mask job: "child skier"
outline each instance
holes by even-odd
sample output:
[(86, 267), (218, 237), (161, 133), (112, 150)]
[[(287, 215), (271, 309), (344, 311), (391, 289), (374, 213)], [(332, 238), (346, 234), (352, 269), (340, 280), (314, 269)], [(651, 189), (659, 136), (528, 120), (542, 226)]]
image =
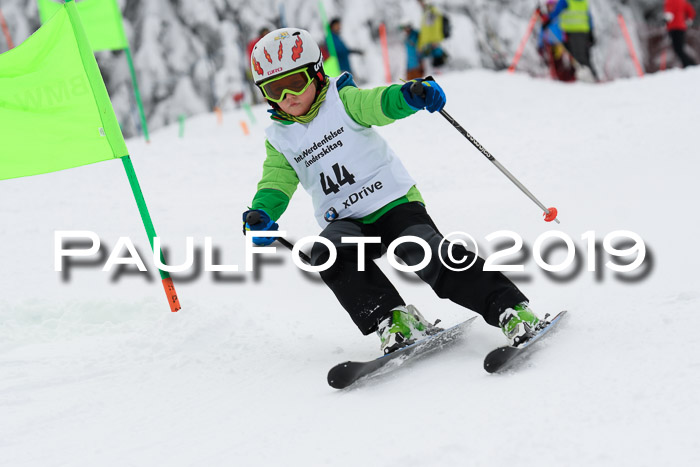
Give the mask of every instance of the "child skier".
[[(311, 194), (317, 220), (323, 229), (321, 236), (330, 240), (338, 252), (333, 266), (319, 274), (364, 335), (377, 331), (383, 353), (389, 353), (427, 335), (434, 328), (414, 307), (407, 304), (374, 262), (382, 253), (378, 244), (366, 244), (364, 263), (358, 263), (357, 243), (342, 243), (344, 237), (381, 237), (381, 243), (386, 246), (399, 237), (416, 236), (426, 241), (432, 250), (432, 259), (418, 274), (438, 295), (479, 313), (489, 324), (501, 327), (511, 346), (521, 344), (544, 324), (528, 307), (527, 299), (514, 284), (501, 273), (483, 271), (484, 260), (477, 257), (474, 265), (465, 271), (456, 271), (444, 266), (459, 267), (447, 254), (447, 245), (439, 246), (443, 237), (426, 211), (422, 197), (413, 180), (387, 143), (371, 126), (386, 125), (424, 108), (433, 113), (443, 108), (446, 100), (444, 92), (436, 82), (419, 79), (403, 84), (359, 90), (348, 73), (332, 79), (324, 74), (321, 50), (306, 30), (285, 28), (268, 33), (254, 46), (251, 62), (254, 81), (272, 107), (273, 124), (266, 131), (266, 158), (261, 179), (250, 210), (243, 212), (244, 230), (269, 231), (278, 229), (277, 221), (284, 212), (299, 182)], [(422, 246), (406, 241), (396, 248), (396, 254), (408, 265), (418, 265), (425, 256)], [(330, 254), (325, 246), (317, 242), (311, 250), (311, 264), (325, 264)], [(467, 258), (467, 265), (476, 256), (459, 245), (453, 245), (452, 258)], [(257, 237), (252, 240), (258, 245), (270, 245), (275, 237)], [(411, 92), (411, 85), (418, 81), (424, 90), (420, 97)]]

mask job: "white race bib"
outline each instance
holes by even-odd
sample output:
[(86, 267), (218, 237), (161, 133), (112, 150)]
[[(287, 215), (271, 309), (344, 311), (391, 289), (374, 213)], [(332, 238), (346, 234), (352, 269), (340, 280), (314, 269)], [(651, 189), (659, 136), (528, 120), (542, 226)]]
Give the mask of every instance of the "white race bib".
[(383, 138), (374, 130), (358, 124), (347, 114), (338, 93), (336, 85), (337, 78), (332, 78), (324, 101), (320, 106), (318, 115), (308, 124), (295, 123), (288, 125), (277, 123), (266, 129), (267, 138), (274, 148), (284, 155), (296, 172), (303, 187), (311, 195), (317, 221), (323, 227), (338, 218), (362, 218), (406, 194), (415, 182)]

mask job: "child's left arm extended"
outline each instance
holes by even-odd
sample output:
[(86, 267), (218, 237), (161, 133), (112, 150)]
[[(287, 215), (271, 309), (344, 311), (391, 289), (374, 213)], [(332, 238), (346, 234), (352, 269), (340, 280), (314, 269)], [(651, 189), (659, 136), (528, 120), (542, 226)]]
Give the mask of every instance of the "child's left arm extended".
[(396, 120), (410, 116), (420, 109), (426, 108), (430, 111), (440, 110), (444, 105), (445, 95), (441, 88), (434, 82), (426, 82), (426, 86), (431, 85), (433, 89), (428, 89), (428, 99), (411, 96), (407, 91), (412, 81), (401, 85), (393, 85), (386, 87), (379, 87), (371, 89), (359, 89), (353, 86), (346, 86), (339, 90), (340, 97), (349, 116), (359, 124), (368, 127), (373, 125), (380, 126), (392, 123)]
[(352, 86), (343, 87), (339, 92), (340, 97), (349, 116), (359, 124), (368, 127), (373, 125), (380, 126), (392, 123), (396, 120), (415, 114), (416, 109), (410, 107), (402, 96), (400, 85), (392, 85), (387, 87), (379, 87), (371, 89), (362, 89)]

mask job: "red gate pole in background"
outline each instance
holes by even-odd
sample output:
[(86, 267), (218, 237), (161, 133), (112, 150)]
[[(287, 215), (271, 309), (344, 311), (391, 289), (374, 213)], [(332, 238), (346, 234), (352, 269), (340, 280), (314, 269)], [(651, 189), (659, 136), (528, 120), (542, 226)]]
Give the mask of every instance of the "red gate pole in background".
[(660, 63), (660, 71), (665, 71), (667, 67), (667, 49), (664, 49), (661, 56)]
[(508, 70), (511, 74), (514, 72), (521, 57), (536, 23), (539, 18), (539, 11), (535, 10), (532, 15), (529, 22), (526, 33), (523, 37), (519, 45), (518, 49)]
[(622, 14), (618, 14), (618, 22), (628, 47), (630, 55), (634, 63), (638, 76), (642, 77), (644, 76), (644, 72), (638, 59), (631, 37), (627, 28), (626, 23)]
[(0, 11), (0, 27), (1, 27), (5, 37), (8, 46), (8, 50), (14, 48), (14, 44), (11, 37), (9, 29), (1, 10)]
[(388, 45), (386, 31), (386, 27), (384, 23), (379, 24), (379, 32), (380, 40), (382, 48), (382, 52), (385, 68), (385, 78), (387, 83), (390, 84), (392, 81), (389, 57)]

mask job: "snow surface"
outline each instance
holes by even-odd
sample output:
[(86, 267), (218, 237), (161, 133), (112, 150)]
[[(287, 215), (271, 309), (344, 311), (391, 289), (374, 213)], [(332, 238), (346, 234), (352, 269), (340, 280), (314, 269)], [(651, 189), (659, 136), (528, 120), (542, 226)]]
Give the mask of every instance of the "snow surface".
[[(71, 269), (67, 283), (54, 270), (54, 231), (91, 230), (100, 235), (108, 255), (121, 235), (132, 238), (152, 271), (149, 248), (120, 160), (0, 183), (0, 288), (0, 464), (10, 466), (152, 466), (156, 465), (317, 466), (459, 465), (482, 466), (689, 466), (698, 456), (697, 430), (700, 351), (695, 319), (700, 301), (697, 278), (697, 122), (700, 115), (699, 70), (686, 70), (598, 85), (555, 83), (519, 75), (481, 71), (446, 74), (439, 78), (449, 97), (446, 109), (547, 205), (559, 208), (561, 225), (544, 224), (538, 209), (440, 116), (423, 113), (380, 129), (418, 182), (431, 214), (444, 233), (462, 229), (475, 237), (487, 253), (493, 250), (484, 236), (501, 229), (517, 231), (530, 248), (539, 234), (554, 228), (572, 236), (584, 268), (567, 281), (557, 281), (540, 272), (529, 253), (525, 273), (514, 277), (539, 313), (571, 310), (559, 329), (520, 369), (490, 376), (481, 369), (484, 354), (505, 341), (499, 331), (479, 319), (466, 339), (448, 350), (369, 383), (338, 392), (325, 384), (327, 370), (340, 361), (373, 358), (378, 352), (377, 336), (362, 337), (316, 275), (300, 272), (283, 247), (254, 273), (224, 273), (218, 283), (211, 273), (174, 281), (184, 309), (170, 313), (156, 273), (123, 275), (114, 283), (100, 265)], [(171, 265), (185, 261), (185, 236), (194, 236), (198, 249), (210, 235), (225, 264), (245, 264), (240, 215), (254, 194), (264, 155), (265, 108), (256, 106), (250, 137), (242, 133), (243, 112), (227, 112), (220, 127), (211, 113), (187, 121), (183, 139), (174, 125), (154, 132), (150, 146), (135, 138), (127, 143), (158, 233), (170, 250)], [(626, 282), (602, 266), (601, 280), (585, 269), (585, 232), (595, 230), (597, 240), (620, 228), (638, 233), (649, 247), (647, 277)], [(383, 258), (381, 263), (408, 302), (416, 304), (427, 317), (452, 325), (475, 314), (435, 297), (430, 288), (392, 270)], [(292, 240), (318, 233), (307, 194), (299, 191), (280, 222)]]

